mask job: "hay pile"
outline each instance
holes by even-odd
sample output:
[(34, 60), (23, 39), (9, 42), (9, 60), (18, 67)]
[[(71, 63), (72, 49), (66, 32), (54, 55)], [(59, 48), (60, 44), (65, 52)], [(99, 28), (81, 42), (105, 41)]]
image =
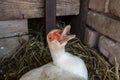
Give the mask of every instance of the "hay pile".
[[(20, 38), (19, 41), (21, 45), (21, 47), (14, 53), (9, 57), (8, 58), (4, 58), (1, 62), (0, 60), (0, 80), (17, 80), (25, 73), (34, 68), (39, 67), (51, 61), (52, 61), (49, 51), (48, 47), (45, 47), (43, 43), (44, 40), (42, 39), (41, 34), (42, 33), (37, 32), (35, 33), (39, 36), (33, 37), (32, 37), (27, 41)], [(89, 80), (119, 80), (119, 76), (118, 65), (116, 62), (114, 66), (113, 66), (105, 60), (105, 58), (100, 55), (93, 50), (85, 46), (81, 43), (79, 39), (76, 38), (76, 39), (69, 41), (69, 42), (66, 47), (66, 51), (68, 51), (82, 58), (85, 62), (87, 66), (89, 73)]]

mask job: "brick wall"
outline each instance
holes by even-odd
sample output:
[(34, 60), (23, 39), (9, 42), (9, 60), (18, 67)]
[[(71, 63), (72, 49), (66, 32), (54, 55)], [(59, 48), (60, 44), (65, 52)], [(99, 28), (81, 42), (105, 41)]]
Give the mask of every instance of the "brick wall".
[(107, 58), (108, 58), (109, 61), (114, 64), (115, 58), (116, 58), (118, 63), (120, 64), (120, 59), (119, 61), (120, 57), (120, 0), (89, 0), (89, 9), (87, 19), (87, 27), (85, 31), (85, 36), (84, 43), (90, 47), (96, 48), (97, 47), (102, 54)]

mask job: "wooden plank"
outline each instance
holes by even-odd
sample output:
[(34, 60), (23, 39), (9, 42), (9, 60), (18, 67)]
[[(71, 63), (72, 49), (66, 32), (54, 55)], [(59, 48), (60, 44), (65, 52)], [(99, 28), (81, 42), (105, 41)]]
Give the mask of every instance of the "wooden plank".
[[(16, 19), (32, 18), (36, 18), (40, 17), (39, 18), (44, 16), (44, 0), (0, 0), (0, 13), (1, 11), (0, 16), (0, 20)], [(70, 15), (75, 15), (79, 14), (79, 4), (80, 6), (79, 0), (57, 0), (57, 5), (56, 3), (57, 9), (57, 16)]]
[(46, 34), (51, 30), (55, 28), (56, 28), (56, 0), (46, 0), (45, 3), (46, 9), (45, 7), (45, 11), (46, 25)]
[(3, 38), (13, 36), (20, 35), (28, 33), (28, 31), (27, 20), (12, 20), (10, 21), (0, 21), (0, 38)]
[[(10, 38), (0, 39), (0, 59), (1, 59), (10, 55), (17, 50), (20, 46), (20, 44), (18, 40), (18, 37), (12, 37)], [(28, 36), (23, 36), (21, 37), (27, 40), (28, 38)]]

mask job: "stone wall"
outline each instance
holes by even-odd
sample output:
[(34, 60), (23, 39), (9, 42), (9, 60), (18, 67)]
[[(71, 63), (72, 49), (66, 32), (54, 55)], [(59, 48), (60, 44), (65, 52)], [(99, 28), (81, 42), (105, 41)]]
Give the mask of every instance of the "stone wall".
[(84, 43), (90, 47), (95, 48), (97, 47), (102, 54), (112, 63), (114, 64), (115, 58), (116, 58), (118, 63), (120, 64), (120, 59), (119, 61), (120, 57), (120, 0), (89, 0), (89, 9), (87, 19), (87, 27), (85, 31), (85, 36)]

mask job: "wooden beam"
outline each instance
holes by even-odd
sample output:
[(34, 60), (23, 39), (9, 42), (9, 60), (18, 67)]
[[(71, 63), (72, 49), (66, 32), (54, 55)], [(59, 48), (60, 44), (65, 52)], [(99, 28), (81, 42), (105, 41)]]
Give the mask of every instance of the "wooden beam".
[(46, 0), (45, 5), (46, 8), (45, 9), (46, 13), (45, 11), (46, 24), (46, 34), (51, 30), (55, 28), (56, 28), (56, 0)]
[(11, 20), (7, 21), (0, 21), (0, 38), (4, 38), (11, 37), (19, 35), (23, 35), (28, 33), (28, 25), (27, 20)]
[[(33, 18), (37, 18), (44, 17), (44, 12), (45, 10), (44, 5), (45, 7), (44, 2), (45, 1), (47, 0), (0, 0), (0, 20), (4, 20), (15, 19), (20, 19)], [(57, 16), (74, 15), (80, 14), (79, 13), (79, 0), (56, 0), (56, 4), (57, 10), (56, 9), (57, 13)]]

